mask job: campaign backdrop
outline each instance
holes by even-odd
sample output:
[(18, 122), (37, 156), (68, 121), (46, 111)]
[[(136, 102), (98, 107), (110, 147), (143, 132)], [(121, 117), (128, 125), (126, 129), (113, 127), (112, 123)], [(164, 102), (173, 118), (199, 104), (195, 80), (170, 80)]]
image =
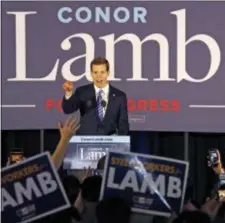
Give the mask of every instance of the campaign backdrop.
[(99, 159), (107, 154), (107, 152), (114, 150), (114, 151), (123, 152), (129, 152), (130, 150), (130, 137), (128, 136), (73, 136), (70, 141), (68, 147), (63, 163), (63, 165), (64, 169), (71, 170), (77, 170), (90, 167), (95, 169), (97, 168), (97, 164)]
[(1, 206), (2, 218), (3, 222), (7, 223), (11, 222), (24, 223), (32, 222), (45, 216), (56, 213), (70, 207), (70, 203), (64, 190), (57, 172), (51, 162), (49, 153), (43, 153), (22, 161), (18, 164), (11, 165), (2, 169), (1, 172), (1, 200), (2, 198)]
[(189, 164), (188, 162), (165, 158), (161, 157), (144, 155), (132, 153), (109, 152), (106, 158), (105, 167), (102, 184), (100, 198), (118, 197), (124, 199), (130, 206), (134, 212), (165, 216), (170, 216), (172, 212), (178, 213), (181, 211), (183, 204), (187, 181)]
[(128, 101), (129, 118), (132, 130), (211, 132), (225, 132), (224, 114), (225, 110), (225, 40), (224, 36), (225, 2), (82, 2), (55, 2), (39, 2), (2, 2), (2, 68), (1, 72), (2, 84), (2, 129), (43, 129), (56, 128), (58, 119), (65, 119), (61, 106), (61, 100), (63, 96), (62, 84), (66, 81), (72, 81), (77, 87), (91, 82), (90, 69), (90, 61), (97, 56), (106, 57), (110, 63), (110, 78), (111, 84), (127, 93)]

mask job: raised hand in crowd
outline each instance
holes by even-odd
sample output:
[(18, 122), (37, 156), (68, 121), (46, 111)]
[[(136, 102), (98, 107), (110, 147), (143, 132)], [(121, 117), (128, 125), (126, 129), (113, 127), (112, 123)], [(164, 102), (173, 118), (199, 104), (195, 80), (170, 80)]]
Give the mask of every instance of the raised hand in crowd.
[[(73, 206), (77, 209), (80, 215), (83, 213), (84, 209), (84, 201), (83, 199), (81, 189), (76, 200), (75, 201)], [(91, 168), (89, 167), (86, 169), (85, 167), (81, 174), (80, 179), (80, 183), (82, 184), (85, 180), (86, 179), (91, 176)]]
[(222, 203), (220, 200), (219, 202), (216, 196), (212, 198), (207, 198), (205, 203), (202, 205), (201, 210), (203, 212), (207, 214), (208, 214), (208, 216), (212, 219), (210, 220), (214, 220), (217, 215), (218, 212), (222, 204)]
[(84, 209), (84, 203), (82, 195), (82, 192), (80, 191), (77, 198), (76, 199), (73, 205), (79, 213), (81, 215), (83, 213)]
[(80, 127), (79, 120), (78, 118), (70, 117), (69, 117), (65, 123), (66, 124), (62, 124), (61, 122), (58, 123), (60, 134), (60, 140), (53, 155), (52, 154), (52, 159), (54, 164), (57, 169), (60, 168), (61, 164), (62, 164), (63, 160), (66, 150), (68, 143), (72, 136), (73, 135), (74, 135), (79, 128)]
[[(218, 212), (222, 204), (225, 200), (225, 199), (222, 199), (218, 200), (216, 196), (212, 198), (207, 198), (205, 203), (202, 205), (200, 209), (195, 206), (195, 205), (190, 202), (192, 201), (187, 202), (183, 207), (183, 212), (188, 212), (190, 213), (195, 212), (199, 212), (199, 211), (203, 212), (209, 216), (212, 221), (216, 218)], [(174, 220), (178, 217), (174, 212), (169, 219), (167, 223), (175, 222)]]
[(84, 168), (81, 174), (81, 180), (80, 178), (81, 182), (82, 184), (85, 180), (86, 179), (91, 176), (91, 170), (92, 172), (90, 165), (88, 168)]
[(225, 203), (225, 190), (218, 190), (219, 200), (221, 202)]
[(186, 211), (196, 211), (199, 209), (190, 201), (189, 201), (183, 206), (183, 210)]
[(219, 151), (220, 150), (216, 150), (217, 155), (218, 157), (218, 161), (216, 165), (211, 166), (211, 164), (209, 160), (208, 162), (208, 166), (211, 167), (212, 167), (212, 168), (214, 172), (214, 173), (218, 175), (218, 174), (225, 173), (225, 171), (222, 164), (221, 155)]
[(75, 118), (71, 116), (66, 120), (65, 124), (62, 124), (60, 121), (58, 124), (61, 139), (69, 141), (72, 136), (73, 135), (74, 135), (79, 128), (80, 127), (79, 122), (79, 118)]

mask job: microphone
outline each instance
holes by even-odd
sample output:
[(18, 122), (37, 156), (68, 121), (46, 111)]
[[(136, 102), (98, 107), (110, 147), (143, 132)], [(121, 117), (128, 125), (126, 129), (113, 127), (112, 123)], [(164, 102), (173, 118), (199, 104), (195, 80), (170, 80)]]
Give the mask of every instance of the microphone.
[(101, 101), (101, 105), (104, 109), (106, 106), (106, 101), (104, 100)]

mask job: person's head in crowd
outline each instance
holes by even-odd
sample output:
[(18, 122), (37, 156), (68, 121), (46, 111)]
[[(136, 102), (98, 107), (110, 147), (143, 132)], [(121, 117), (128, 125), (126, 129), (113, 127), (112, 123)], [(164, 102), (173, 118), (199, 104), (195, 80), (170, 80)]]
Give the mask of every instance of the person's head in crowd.
[(131, 209), (122, 199), (116, 198), (109, 198), (101, 200), (96, 208), (96, 213), (97, 223), (129, 223), (131, 214)]
[(100, 158), (97, 165), (97, 169), (99, 170), (103, 170), (104, 169), (105, 161), (106, 156), (104, 156)]
[(190, 204), (194, 205), (194, 206), (197, 210), (197, 208), (201, 208), (200, 207), (199, 203), (194, 200), (195, 196), (195, 191), (192, 179), (190, 178), (188, 178), (186, 189), (184, 201), (184, 210), (182, 211), (186, 211), (186, 206), (187, 208)]
[(174, 223), (211, 223), (211, 219), (210, 218), (206, 213), (199, 211), (184, 211), (186, 212), (182, 212), (173, 222)]
[(76, 199), (77, 198), (80, 191), (81, 186), (79, 181), (75, 176), (69, 175), (71, 176), (66, 176), (62, 181), (64, 188), (69, 199), (71, 204), (73, 204)]
[(24, 154), (24, 152), (20, 149), (11, 149), (13, 150), (9, 152), (8, 159), (6, 165), (7, 166), (20, 163), (22, 161), (25, 159)]
[(102, 177), (100, 176), (92, 176), (87, 178), (86, 178), (82, 184), (81, 188), (82, 194), (83, 199), (89, 202), (98, 202), (99, 200), (100, 193), (101, 187)]
[(76, 221), (74, 222), (79, 221), (77, 222), (81, 221), (81, 218), (79, 213), (73, 206), (68, 209), (58, 212), (57, 213), (52, 215), (48, 218), (45, 219), (45, 221), (42, 221), (42, 218), (40, 222), (36, 222), (39, 223), (69, 223), (73, 222), (73, 219)]
[(190, 178), (188, 178), (187, 183), (185, 195), (184, 202), (188, 202), (192, 200), (194, 197), (194, 187)]
[(79, 194), (80, 190), (80, 183), (78, 179), (74, 176), (70, 175), (71, 176), (65, 176), (62, 180), (63, 185), (66, 193), (71, 204), (71, 206), (70, 208), (52, 215), (51, 215), (49, 219), (46, 218), (46, 221), (47, 219), (49, 223), (63, 222), (64, 223), (71, 223), (72, 219), (74, 219), (78, 221), (82, 220), (81, 219), (79, 211), (74, 207), (74, 204)]

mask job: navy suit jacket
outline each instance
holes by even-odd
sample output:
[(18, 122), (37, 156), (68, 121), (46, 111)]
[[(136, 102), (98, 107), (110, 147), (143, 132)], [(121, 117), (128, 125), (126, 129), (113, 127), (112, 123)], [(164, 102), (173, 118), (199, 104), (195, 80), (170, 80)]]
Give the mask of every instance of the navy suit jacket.
[(81, 125), (78, 131), (77, 130), (77, 135), (110, 135), (114, 134), (123, 135), (128, 135), (129, 131), (129, 127), (127, 107), (127, 98), (125, 93), (114, 87), (109, 86), (109, 95), (108, 102), (105, 114), (103, 121), (98, 118), (97, 109), (97, 104), (95, 90), (93, 84), (89, 84), (84, 86), (78, 87), (73, 95), (69, 99), (65, 99), (65, 95), (63, 98), (62, 105), (63, 112), (66, 114), (70, 114), (78, 110), (80, 111), (81, 119)]

